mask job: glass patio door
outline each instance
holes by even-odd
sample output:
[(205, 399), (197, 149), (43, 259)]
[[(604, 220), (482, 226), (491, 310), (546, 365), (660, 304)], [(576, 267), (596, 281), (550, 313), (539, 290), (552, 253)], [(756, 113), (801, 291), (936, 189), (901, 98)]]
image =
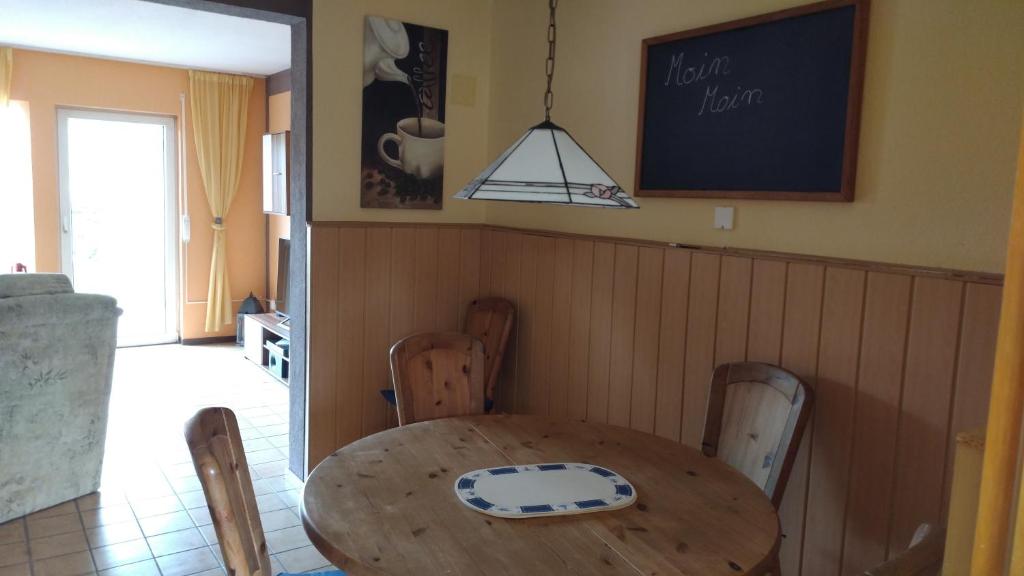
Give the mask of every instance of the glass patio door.
[(115, 297), (123, 311), (118, 326), (118, 347), (175, 342), (178, 338), (176, 239), (176, 195), (175, 120), (171, 117), (76, 109), (58, 109), (58, 131), (61, 205), (62, 269), (72, 280), (77, 292), (105, 294)]

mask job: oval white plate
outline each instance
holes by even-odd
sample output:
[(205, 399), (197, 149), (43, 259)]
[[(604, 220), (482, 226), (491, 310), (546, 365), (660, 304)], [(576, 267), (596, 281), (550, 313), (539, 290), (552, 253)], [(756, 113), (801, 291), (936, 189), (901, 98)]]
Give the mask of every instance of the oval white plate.
[(612, 470), (596, 465), (577, 463), (544, 463), (519, 466), (510, 466), (477, 470), (462, 475), (455, 481), (455, 492), (461, 502), (476, 511), (493, 516), (512, 518), (577, 514), (618, 509), (631, 505), (636, 499), (636, 490), (628, 481)]

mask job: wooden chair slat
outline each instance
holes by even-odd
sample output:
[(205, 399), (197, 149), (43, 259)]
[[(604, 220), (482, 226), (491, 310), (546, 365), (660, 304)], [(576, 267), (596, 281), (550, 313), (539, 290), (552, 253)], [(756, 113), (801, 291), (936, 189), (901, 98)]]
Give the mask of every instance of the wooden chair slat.
[(263, 530), (237, 420), (233, 412), (226, 408), (204, 408), (185, 424), (185, 437), (204, 493), (222, 553), (226, 572), (238, 576), (273, 576)]
[(412, 335), (397, 342), (390, 350), (391, 373), (396, 394), (399, 425), (420, 421), (462, 415), (482, 414), (484, 410), (485, 361), (482, 341), (466, 334), (450, 332), (446, 333), (424, 333)]
[(485, 356), (484, 370), (486, 380), (485, 399), (493, 401), (495, 389), (500, 372), (503, 358), (514, 322), (515, 310), (513, 304), (504, 298), (490, 297), (474, 299), (469, 305), (464, 324), (464, 332), (480, 340), (483, 344)]
[(744, 474), (764, 490), (776, 507), (780, 505), (786, 482), (810, 414), (813, 401), (812, 390), (794, 374), (773, 365), (751, 362), (722, 364), (715, 369), (712, 380), (702, 448), (707, 456), (720, 458)]

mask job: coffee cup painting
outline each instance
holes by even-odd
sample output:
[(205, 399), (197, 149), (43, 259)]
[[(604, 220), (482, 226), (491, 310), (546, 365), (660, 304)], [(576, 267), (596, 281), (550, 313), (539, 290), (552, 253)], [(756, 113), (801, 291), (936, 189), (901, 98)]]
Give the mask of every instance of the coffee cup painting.
[(363, 104), (361, 167), (361, 207), (366, 208), (441, 209), (443, 201), (443, 174), (444, 162), (447, 31), (372, 16), (365, 19), (364, 35)]

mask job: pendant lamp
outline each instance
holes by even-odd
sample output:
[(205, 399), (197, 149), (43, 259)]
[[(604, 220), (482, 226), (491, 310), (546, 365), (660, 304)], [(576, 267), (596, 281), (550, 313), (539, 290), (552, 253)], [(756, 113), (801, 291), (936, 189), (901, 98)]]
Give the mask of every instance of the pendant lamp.
[(593, 159), (566, 130), (551, 121), (550, 116), (553, 100), (551, 87), (554, 70), (556, 35), (555, 13), (558, 0), (550, 0), (550, 12), (548, 34), (549, 53), (546, 63), (547, 88), (544, 96), (545, 120), (529, 129), (509, 148), (454, 197), (462, 199), (490, 200), (620, 208), (639, 208), (636, 203)]

